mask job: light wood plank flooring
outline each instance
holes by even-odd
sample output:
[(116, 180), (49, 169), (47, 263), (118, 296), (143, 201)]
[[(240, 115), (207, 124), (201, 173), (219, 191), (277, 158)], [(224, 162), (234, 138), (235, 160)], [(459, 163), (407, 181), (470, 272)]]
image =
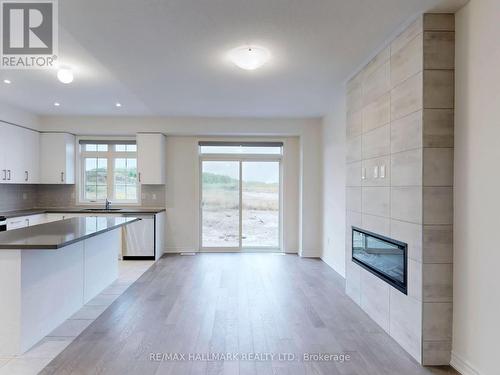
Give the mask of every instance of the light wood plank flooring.
[[(153, 266), (121, 296), (71, 344), (43, 370), (42, 374), (250, 374), (325, 374), (380, 375), (442, 374), (455, 373), (449, 368), (422, 368), (355, 304), (345, 295), (343, 279), (320, 260), (300, 258), (294, 255), (252, 254), (200, 254), (195, 256), (165, 256)], [(182, 353), (188, 358), (189, 353), (292, 353), (297, 360), (226, 360), (195, 361), (183, 360), (150, 361), (150, 353)], [(352, 359), (344, 362), (326, 361), (303, 362), (303, 353), (348, 353)]]

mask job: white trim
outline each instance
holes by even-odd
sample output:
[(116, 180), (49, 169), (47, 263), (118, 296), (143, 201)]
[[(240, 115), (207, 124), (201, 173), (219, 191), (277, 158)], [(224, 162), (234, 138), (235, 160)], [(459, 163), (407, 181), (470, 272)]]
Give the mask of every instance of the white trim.
[(457, 370), (460, 374), (465, 375), (483, 375), (478, 371), (480, 370), (475, 369), (473, 365), (468, 361), (462, 358), (457, 354), (452, 351), (451, 356), (450, 366)]

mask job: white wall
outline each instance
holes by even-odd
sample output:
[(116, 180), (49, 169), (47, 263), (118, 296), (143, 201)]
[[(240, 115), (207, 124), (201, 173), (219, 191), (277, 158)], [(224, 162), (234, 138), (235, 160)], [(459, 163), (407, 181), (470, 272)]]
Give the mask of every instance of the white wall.
[[(166, 194), (167, 207), (170, 212), (167, 216), (167, 228), (170, 233), (167, 248), (180, 250), (197, 248), (199, 219), (195, 210), (198, 206), (198, 194), (194, 189), (199, 189), (196, 141), (200, 137), (267, 137), (293, 139), (289, 147), (291, 151), (289, 163), (284, 163), (284, 173), (288, 173), (291, 179), (299, 179), (299, 183), (295, 185), (287, 182), (284, 193), (288, 203), (284, 208), (286, 217), (284, 221), (291, 229), (285, 228), (286, 233), (284, 247), (285, 251), (298, 252), (305, 257), (320, 257), (322, 248), (321, 185), (321, 119), (245, 119), (223, 118), (164, 118), (142, 117), (106, 117), (48, 116), (41, 118), (41, 131), (65, 131), (80, 135), (129, 135), (138, 132), (161, 132), (167, 135), (167, 163), (168, 170)], [(168, 139), (176, 137), (175, 143), (171, 144)]]
[(8, 104), (0, 102), (0, 121), (2, 121), (18, 125), (37, 130), (39, 129), (39, 118), (36, 116), (30, 113)]
[(474, 368), (479, 375), (499, 374), (500, 302), (500, 252), (496, 237), (498, 232), (500, 205), (500, 111), (499, 103), (500, 91), (500, 2), (496, 0), (473, 0), (456, 14), (456, 36), (455, 169), (454, 230), (454, 299), (452, 365), (468, 375)]
[[(200, 213), (199, 209), (200, 189), (198, 143), (201, 137), (179, 136), (168, 136), (167, 141), (167, 196), (166, 200), (167, 208), (167, 252), (188, 252), (197, 251), (200, 246), (199, 240), (200, 236)], [(286, 138), (272, 138), (284, 142), (283, 175), (283, 228), (285, 233), (283, 247), (285, 252), (292, 253), (297, 253), (299, 249), (298, 235), (299, 231), (299, 176), (300, 172), (299, 155), (299, 141), (297, 137), (290, 137)]]
[(323, 178), (322, 183), (323, 206), (322, 217), (323, 227), (322, 246), (323, 248), (322, 259), (341, 275), (345, 277), (345, 232), (346, 234), (345, 219), (346, 212), (345, 203), (345, 160), (346, 144), (345, 95), (340, 93), (333, 100), (330, 112), (323, 120), (322, 127), (322, 146), (323, 150), (322, 159), (322, 174)]

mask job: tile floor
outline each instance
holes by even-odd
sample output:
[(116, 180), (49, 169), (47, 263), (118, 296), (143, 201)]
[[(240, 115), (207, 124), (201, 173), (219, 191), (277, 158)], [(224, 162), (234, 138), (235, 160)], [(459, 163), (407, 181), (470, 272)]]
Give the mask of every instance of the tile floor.
[(155, 262), (152, 261), (119, 261), (119, 275), (118, 279), (100, 294), (90, 301), (77, 312), (48, 335), (27, 352), (20, 356), (4, 358), (0, 357), (0, 375), (35, 375), (41, 370), (54, 358), (61, 352), (105, 310), (134, 282)]

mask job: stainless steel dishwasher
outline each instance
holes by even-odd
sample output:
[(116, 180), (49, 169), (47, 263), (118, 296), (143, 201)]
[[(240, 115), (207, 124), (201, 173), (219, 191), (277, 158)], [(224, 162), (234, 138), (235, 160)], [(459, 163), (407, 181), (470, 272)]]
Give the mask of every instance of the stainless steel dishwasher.
[(155, 215), (149, 215), (126, 215), (137, 217), (141, 219), (140, 221), (125, 226), (123, 230), (123, 237), (122, 256), (123, 260), (155, 260)]

